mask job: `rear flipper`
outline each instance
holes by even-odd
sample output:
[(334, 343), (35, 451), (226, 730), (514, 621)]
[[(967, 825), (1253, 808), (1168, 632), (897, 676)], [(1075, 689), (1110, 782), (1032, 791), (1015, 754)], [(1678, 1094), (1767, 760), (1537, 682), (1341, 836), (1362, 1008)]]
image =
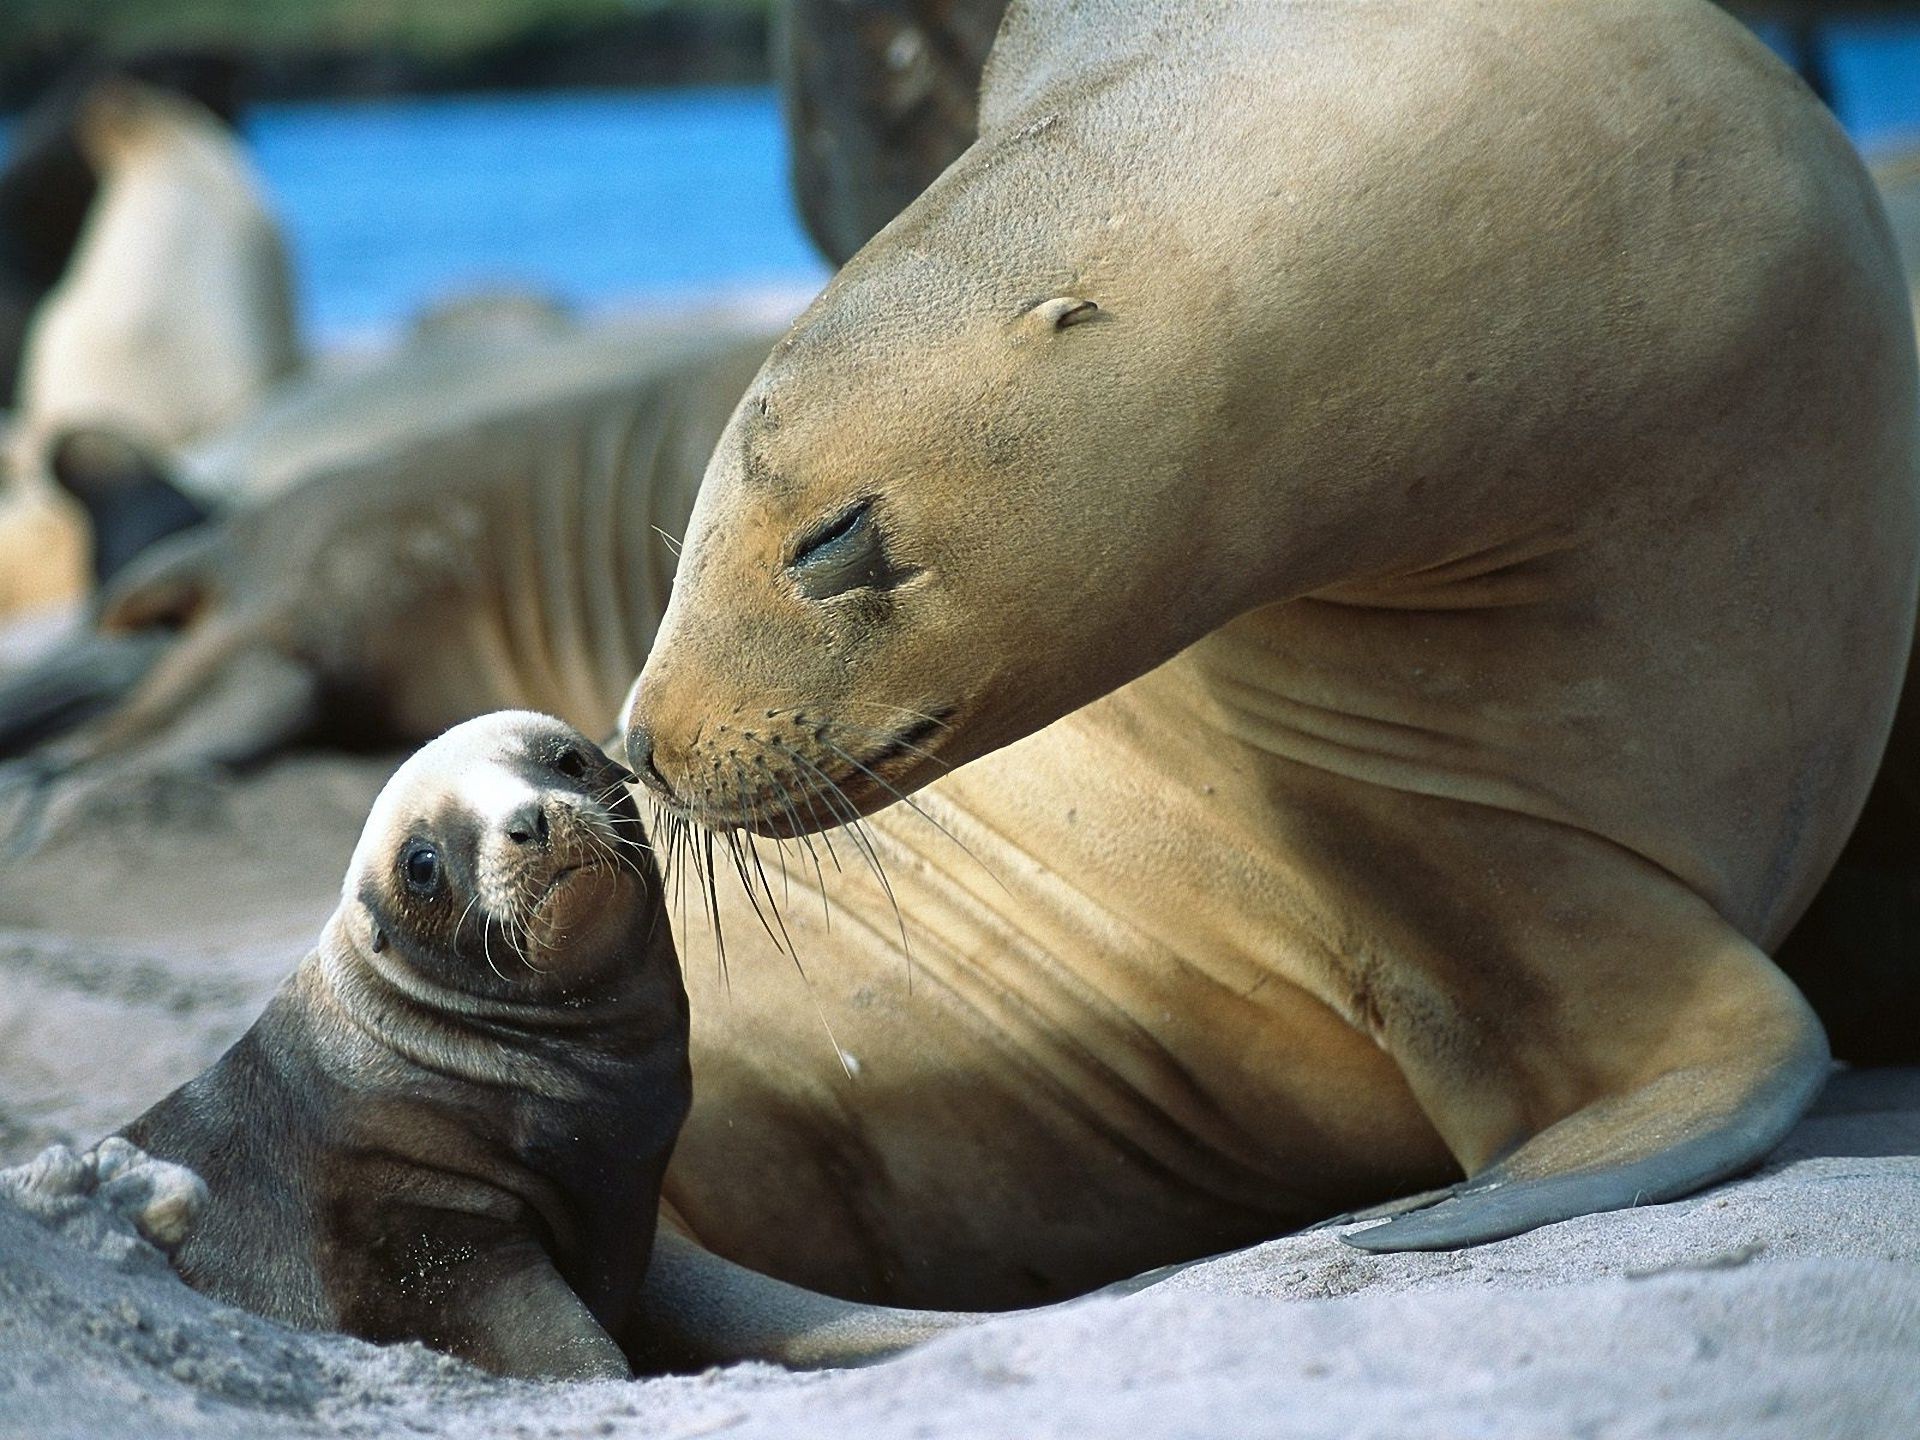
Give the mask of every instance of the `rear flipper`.
[(233, 653), (223, 647), (215, 654), (191, 645), (156, 664), (130, 701), (90, 724), (19, 759), (0, 765), (0, 829), (7, 851), (19, 855), (60, 834), (70, 824), (101, 811), (121, 809), (131, 788), (154, 778), (212, 767), (239, 766), (262, 758), (309, 731), (318, 712), (318, 683), (312, 672), (264, 647)]
[(478, 1273), (457, 1278), (451, 1294), (432, 1306), (424, 1322), (438, 1331), (433, 1344), (496, 1374), (520, 1379), (565, 1381), (626, 1380), (632, 1373), (623, 1354), (544, 1254), (530, 1244), (525, 1251), (488, 1257)]
[(132, 781), (163, 772), (252, 762), (309, 732), (319, 713), (320, 679), (311, 667), (284, 648), (286, 631), (270, 608), (230, 597), (222, 585), (223, 533), (209, 527), (170, 541), (139, 561), (102, 601), (102, 631), (81, 637), (0, 687), (0, 732), (42, 739), (29, 753), (0, 766), (0, 827), (15, 854), (41, 841), (67, 818), (111, 797)]
[(343, 1317), (346, 1331), (380, 1342), (415, 1340), (501, 1376), (530, 1380), (569, 1381), (626, 1380), (632, 1373), (623, 1354), (537, 1244), (530, 1240), (458, 1245), (448, 1263), (436, 1270), (432, 1284), (406, 1283), (356, 1283), (354, 1296)]
[(1633, 1088), (1599, 1098), (1537, 1133), (1493, 1164), (1448, 1190), (1435, 1193), (1383, 1224), (1342, 1236), (1346, 1243), (1369, 1252), (1445, 1249), (1494, 1241), (1576, 1216), (1669, 1201), (1752, 1168), (1791, 1130), (1824, 1085), (1831, 1066), (1825, 1037), (1810, 1007), (1758, 951), (1750, 951), (1750, 965), (1723, 973), (1714, 1009), (1738, 1022), (1725, 1028), (1679, 1011), (1670, 1018), (1684, 1056)]

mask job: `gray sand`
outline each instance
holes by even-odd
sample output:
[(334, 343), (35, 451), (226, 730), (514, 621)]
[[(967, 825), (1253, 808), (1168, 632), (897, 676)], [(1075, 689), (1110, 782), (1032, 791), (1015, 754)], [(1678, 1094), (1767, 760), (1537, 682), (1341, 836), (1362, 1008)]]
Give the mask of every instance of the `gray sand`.
[[(293, 1333), (198, 1298), (101, 1200), (0, 1202), (0, 1436), (613, 1436), (680, 1437), (1273, 1436), (1909, 1437), (1920, 1434), (1920, 1070), (1839, 1075), (1819, 1108), (1762, 1174), (1682, 1202), (1580, 1220), (1464, 1254), (1371, 1257), (1324, 1233), (1297, 1236), (1189, 1269), (1142, 1293), (995, 1321), (869, 1370), (797, 1376), (758, 1366), (640, 1384), (545, 1388), (494, 1381), (422, 1350)], [(208, 1062), (249, 1022), (326, 917), (360, 821), (390, 762), (304, 758), (235, 782), (205, 775), (116, 790), (70, 816), (39, 854), (0, 865), (0, 1163), (24, 1160), (49, 1141), (92, 1142)]]

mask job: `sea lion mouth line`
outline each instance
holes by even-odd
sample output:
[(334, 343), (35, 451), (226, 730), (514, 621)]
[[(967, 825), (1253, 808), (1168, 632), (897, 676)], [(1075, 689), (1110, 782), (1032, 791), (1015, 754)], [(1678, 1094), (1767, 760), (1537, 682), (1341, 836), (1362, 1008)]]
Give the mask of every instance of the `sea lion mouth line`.
[[(906, 758), (949, 768), (927, 744), (952, 726), (958, 706), (942, 706), (926, 713), (913, 713), (910, 721), (863, 752), (830, 740), (833, 726), (822, 726), (813, 737), (826, 753), (809, 754), (792, 744), (770, 738), (758, 741), (764, 749), (753, 776), (737, 765), (735, 782), (719, 786), (720, 793), (688, 798), (663, 785), (653, 797), (667, 814), (720, 834), (746, 829), (777, 838), (788, 838), (854, 821), (853, 798), (868, 789), (896, 801), (907, 798), (881, 771)], [(769, 759), (792, 773), (783, 778), (770, 772)]]
[(920, 716), (864, 757), (852, 758), (855, 769), (877, 770), (884, 765), (907, 756), (931, 760), (936, 757), (925, 746), (938, 732), (949, 729), (954, 710), (949, 708)]
[(578, 874), (603, 868), (604, 862), (597, 858), (590, 858), (564, 865), (556, 869), (537, 895), (524, 907), (530, 919), (570, 879)]

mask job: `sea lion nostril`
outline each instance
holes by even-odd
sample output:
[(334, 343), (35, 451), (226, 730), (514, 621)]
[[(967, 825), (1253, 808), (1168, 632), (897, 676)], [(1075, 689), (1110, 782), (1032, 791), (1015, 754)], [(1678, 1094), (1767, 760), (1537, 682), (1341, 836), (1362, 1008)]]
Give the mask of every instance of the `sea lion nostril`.
[(636, 781), (644, 784), (658, 793), (671, 798), (673, 794), (672, 788), (655, 765), (653, 739), (648, 729), (638, 721), (630, 721), (626, 730), (625, 741), (629, 765)]
[(549, 836), (549, 824), (544, 805), (537, 800), (527, 802), (509, 817), (505, 825), (506, 834), (511, 841), (518, 845), (533, 843), (545, 844)]

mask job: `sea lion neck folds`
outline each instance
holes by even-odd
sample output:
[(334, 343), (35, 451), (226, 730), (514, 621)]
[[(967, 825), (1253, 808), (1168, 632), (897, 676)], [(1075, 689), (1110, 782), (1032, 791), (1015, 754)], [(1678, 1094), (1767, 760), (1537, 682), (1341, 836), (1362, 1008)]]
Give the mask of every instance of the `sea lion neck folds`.
[(689, 1102), (686, 1007), (652, 861), (620, 769), (563, 722), (511, 711), (460, 725), (401, 767), (377, 800), (322, 941), (257, 1023), (215, 1067), (156, 1106), (123, 1133), (148, 1153), (189, 1166), (208, 1182), (213, 1203), (175, 1258), (189, 1284), (290, 1323), (337, 1328), (375, 1340), (417, 1339), (506, 1374), (556, 1377), (628, 1374), (621, 1344), (647, 1263), (662, 1171)]

